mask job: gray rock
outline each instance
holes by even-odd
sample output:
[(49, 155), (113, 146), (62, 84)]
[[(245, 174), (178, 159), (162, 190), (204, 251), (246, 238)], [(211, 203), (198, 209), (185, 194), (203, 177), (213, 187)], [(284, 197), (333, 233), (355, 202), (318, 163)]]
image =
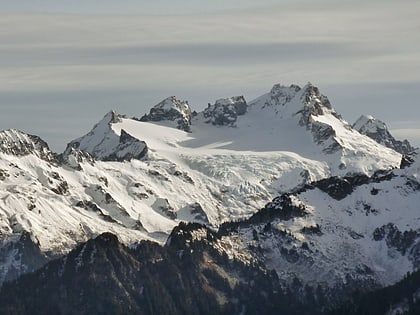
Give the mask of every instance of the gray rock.
[(313, 138), (315, 143), (320, 144), (324, 144), (325, 146), (323, 152), (330, 154), (334, 153), (341, 149), (341, 145), (337, 141), (335, 138), (336, 136), (336, 132), (330, 125), (319, 122), (314, 122), (309, 126), (311, 126), (311, 130)]
[(213, 125), (226, 126), (234, 127), (238, 116), (244, 115), (247, 111), (248, 104), (247, 103), (243, 96), (230, 97), (232, 98), (221, 99), (217, 100), (214, 105), (209, 104), (207, 108), (204, 110), (203, 114), (206, 120), (206, 123), (212, 123)]
[(167, 98), (158, 104), (151, 108), (149, 113), (140, 118), (140, 121), (175, 121), (177, 129), (183, 130), (187, 132), (191, 132), (191, 115), (192, 117), (191, 109), (187, 101), (182, 101), (178, 100), (175, 96), (172, 96)]
[(311, 116), (317, 116), (324, 115), (327, 111), (333, 115), (339, 119), (342, 117), (336, 113), (327, 97), (319, 92), (319, 89), (310, 83), (308, 83), (303, 89), (301, 97), (302, 102), (304, 103), (304, 107), (298, 112), (302, 115), (299, 123), (304, 126), (311, 123)]
[(118, 161), (129, 161), (133, 159), (140, 159), (144, 158), (147, 154), (148, 148), (145, 142), (135, 138), (122, 129), (119, 142), (119, 144), (114, 152), (103, 160)]

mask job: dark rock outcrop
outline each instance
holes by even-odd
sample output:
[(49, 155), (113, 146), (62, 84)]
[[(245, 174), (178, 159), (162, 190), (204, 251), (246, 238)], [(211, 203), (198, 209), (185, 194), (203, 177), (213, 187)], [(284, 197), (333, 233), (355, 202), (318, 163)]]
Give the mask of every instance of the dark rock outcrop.
[(320, 93), (319, 89), (315, 86), (309, 83), (302, 89), (301, 100), (304, 106), (297, 114), (301, 114), (301, 117), (299, 123), (304, 126), (312, 123), (311, 116), (318, 116), (326, 114), (328, 112), (335, 116), (336, 118), (341, 119), (341, 118), (332, 107), (330, 102), (326, 96)]
[(246, 114), (248, 105), (246, 101), (243, 96), (230, 97), (232, 98), (221, 99), (217, 100), (214, 105), (209, 104), (207, 108), (203, 112), (204, 117), (207, 123), (220, 126), (229, 126), (234, 127), (237, 120), (237, 117)]
[(296, 85), (292, 85), (289, 87), (283, 86), (280, 84), (275, 84), (270, 91), (270, 102), (265, 104), (267, 106), (274, 105), (279, 106), (279, 105), (283, 106), (287, 103), (291, 101), (301, 89), (300, 87)]
[(187, 101), (182, 101), (178, 100), (175, 96), (171, 96), (164, 100), (158, 104), (151, 108), (149, 114), (146, 114), (140, 118), (140, 121), (175, 121), (177, 129), (183, 130), (187, 132), (191, 132), (191, 120), (192, 114), (191, 109)]
[(144, 158), (147, 154), (148, 148), (145, 142), (138, 139), (132, 136), (124, 130), (122, 128), (119, 140), (119, 145), (116, 147), (115, 152), (112, 153), (107, 157), (103, 160), (112, 161), (117, 161), (121, 162), (124, 161), (129, 161), (133, 159), (140, 159)]
[(385, 240), (388, 247), (397, 249), (399, 251), (404, 255), (416, 242), (420, 237), (420, 231), (415, 231), (411, 230), (402, 232), (398, 229), (398, 227), (391, 223), (388, 224), (376, 229), (373, 234), (374, 241), (380, 241)]
[(317, 121), (310, 124), (311, 128), (312, 135), (315, 143), (319, 144), (324, 144), (325, 146), (323, 152), (330, 154), (334, 153), (341, 149), (341, 145), (337, 141), (335, 138), (336, 137), (336, 133), (332, 126)]

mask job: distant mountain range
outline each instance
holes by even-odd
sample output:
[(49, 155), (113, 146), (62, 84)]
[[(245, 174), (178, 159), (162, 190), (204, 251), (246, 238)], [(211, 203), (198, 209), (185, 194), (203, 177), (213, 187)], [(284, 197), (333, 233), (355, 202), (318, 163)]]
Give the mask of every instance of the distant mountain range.
[[(349, 300), (353, 291), (366, 292), (393, 285), (420, 267), (420, 166), (416, 151), (407, 140), (396, 140), (383, 122), (369, 116), (362, 116), (352, 125), (347, 123), (315, 86), (310, 83), (303, 87), (275, 85), (268, 93), (248, 103), (241, 95), (218, 100), (199, 113), (186, 102), (170, 96), (142, 116), (129, 118), (112, 110), (87, 134), (70, 142), (62, 154), (53, 153), (41, 138), (12, 129), (0, 132), (0, 284), (6, 282), (0, 292), (0, 313), (20, 314), (89, 314), (93, 313), (178, 314), (277, 314), (325, 314), (362, 300)], [(418, 299), (411, 289), (411, 299)]]

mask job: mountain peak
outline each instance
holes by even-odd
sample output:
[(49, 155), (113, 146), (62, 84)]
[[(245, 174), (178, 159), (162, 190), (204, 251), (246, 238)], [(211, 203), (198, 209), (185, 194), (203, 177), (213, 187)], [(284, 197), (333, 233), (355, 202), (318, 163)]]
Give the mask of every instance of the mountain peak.
[(175, 127), (186, 132), (190, 132), (191, 118), (191, 109), (187, 101), (182, 101), (178, 99), (174, 96), (170, 96), (151, 108), (149, 114), (146, 114), (140, 118), (140, 121), (168, 121), (177, 123)]
[(212, 106), (210, 103), (203, 113), (205, 119), (206, 119), (205, 123), (212, 123), (213, 125), (228, 126), (234, 126), (238, 116), (244, 115), (247, 111), (248, 105), (244, 97), (242, 96), (234, 96), (234, 97), (218, 99)]
[(302, 88), (299, 86), (294, 84), (287, 86), (280, 84), (275, 84), (270, 91), (270, 92), (258, 98), (250, 103), (250, 106), (258, 105), (262, 108), (274, 108), (277, 115), (280, 111), (283, 115), (289, 116), (293, 116), (300, 113), (305, 115), (304, 116), (301, 121), (306, 124), (308, 121), (310, 115), (322, 115), (326, 113), (335, 113), (335, 111), (332, 107), (330, 102), (326, 96), (320, 93), (319, 89), (311, 83), (309, 82)]
[(262, 97), (263, 101), (263, 107), (269, 107), (284, 106), (292, 100), (301, 89), (298, 85), (293, 84), (288, 87), (281, 84), (275, 84), (272, 88), (268, 94), (264, 95), (251, 103), (254, 104), (259, 102)]
[(302, 117), (300, 123), (305, 124), (309, 122), (312, 115), (317, 116), (328, 114), (332, 114), (337, 118), (342, 119), (341, 118), (332, 107), (332, 106), (329, 100), (325, 95), (321, 94), (318, 88), (311, 83), (309, 83), (303, 87), (301, 93), (300, 99), (304, 105), (302, 112)]
[(407, 140), (400, 141), (395, 139), (392, 135), (388, 129), (387, 125), (382, 121), (377, 119), (370, 115), (363, 115), (351, 126), (360, 133), (367, 136), (371, 138), (377, 142), (402, 154), (410, 154), (416, 150)]
[(388, 129), (385, 123), (377, 119), (370, 115), (361, 115), (353, 125), (353, 128), (357, 130), (362, 133), (369, 130), (370, 128), (379, 129)]
[(122, 116), (118, 114), (115, 110), (111, 110), (104, 116), (103, 120), (104, 122), (108, 121), (108, 123), (116, 123), (121, 122), (121, 120)]
[(49, 162), (55, 161), (57, 159), (54, 155), (50, 150), (47, 143), (37, 136), (27, 134), (19, 130), (13, 129), (9, 129), (0, 132), (0, 151), (9, 155), (22, 156), (33, 154)]
[(91, 155), (98, 160), (111, 161), (119, 161), (130, 160), (133, 158), (139, 159), (145, 156), (147, 152), (147, 146), (145, 142), (133, 137), (123, 130), (121, 130), (119, 135), (113, 128), (113, 125), (122, 122), (123, 116), (118, 114), (114, 111), (109, 111), (100, 122), (96, 124), (88, 134), (69, 143), (63, 155), (65, 160), (76, 149), (88, 152)]
[(115, 247), (119, 245), (119, 241), (117, 236), (114, 234), (110, 232), (105, 232), (99, 235), (93, 240), (95, 243), (105, 247)]

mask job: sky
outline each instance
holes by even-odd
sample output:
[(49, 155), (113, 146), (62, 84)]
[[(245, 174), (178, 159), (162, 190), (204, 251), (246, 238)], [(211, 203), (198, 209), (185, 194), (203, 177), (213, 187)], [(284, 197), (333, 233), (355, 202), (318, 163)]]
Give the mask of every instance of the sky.
[(219, 98), (243, 94), (249, 101), (269, 91), (275, 83), (304, 85), (309, 81), (320, 88), (321, 93), (327, 95), (334, 107), (351, 124), (362, 114), (369, 114), (386, 122), (396, 137), (409, 139), (415, 146), (420, 146), (420, 107), (418, 93), (420, 86), (420, 3), (416, 0), (391, 1), (331, 0), (216, 0), (212, 1), (196, 0), (115, 1), (107, 0), (30, 0), (0, 1), (0, 129), (14, 128), (38, 135), (48, 142), (54, 151), (62, 152), (68, 142), (86, 133), (111, 109), (130, 116), (140, 117), (156, 104), (168, 96), (174, 95), (189, 102), (193, 109), (200, 110)]

